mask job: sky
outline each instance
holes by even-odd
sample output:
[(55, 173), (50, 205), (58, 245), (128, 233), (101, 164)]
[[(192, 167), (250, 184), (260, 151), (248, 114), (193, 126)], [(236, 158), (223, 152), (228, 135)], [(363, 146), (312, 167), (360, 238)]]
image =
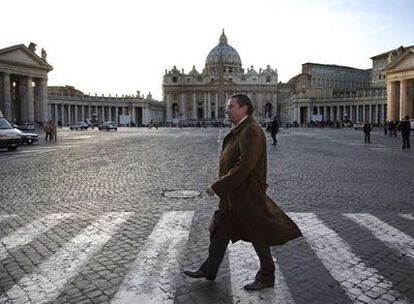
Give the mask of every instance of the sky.
[(188, 73), (194, 65), (198, 71), (202, 72), (208, 52), (218, 44), (221, 33), (224, 29), (230, 45), (237, 49), (245, 69), (253, 65), (256, 70), (270, 66), (277, 69), (280, 81), (285, 82), (301, 72), (301, 64), (308, 62), (343, 65), (364, 69), (372, 68), (371, 57), (401, 46), (414, 45), (414, 0), (254, 0), (211, 0), (207, 1), (187, 0), (152, 0), (148, 1), (128, 0), (59, 0), (20, 0), (16, 1), (2, 1), (1, 6), (0, 49), (19, 44), (27, 45), (32, 41), (37, 44), (37, 55), (43, 47), (47, 52), (47, 59), (54, 69), (48, 75), (48, 85), (71, 85), (87, 94), (126, 95), (151, 92), (153, 99), (162, 100), (162, 75), (174, 66)]

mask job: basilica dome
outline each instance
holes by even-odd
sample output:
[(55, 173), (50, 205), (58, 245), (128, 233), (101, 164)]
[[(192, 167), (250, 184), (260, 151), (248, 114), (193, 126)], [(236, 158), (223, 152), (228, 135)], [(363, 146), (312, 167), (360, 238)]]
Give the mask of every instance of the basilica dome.
[(205, 63), (206, 67), (219, 65), (220, 59), (221, 56), (224, 65), (228, 65), (240, 67), (242, 66), (241, 60), (239, 55), (233, 47), (228, 44), (226, 34), (225, 36), (224, 31), (220, 37), (219, 44), (210, 51), (208, 55)]

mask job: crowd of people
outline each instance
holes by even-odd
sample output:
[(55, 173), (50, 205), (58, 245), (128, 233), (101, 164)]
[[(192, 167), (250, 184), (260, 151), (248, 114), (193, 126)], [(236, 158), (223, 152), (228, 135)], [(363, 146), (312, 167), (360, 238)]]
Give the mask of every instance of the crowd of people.
[[(410, 120), (409, 116), (405, 116), (405, 118), (401, 121), (385, 121), (382, 127), (384, 131), (384, 136), (393, 137), (397, 137), (397, 131), (401, 131), (402, 140), (403, 142), (402, 149), (410, 149)], [(364, 123), (363, 128), (365, 139), (365, 143), (371, 143), (370, 134), (372, 128), (369, 123)]]

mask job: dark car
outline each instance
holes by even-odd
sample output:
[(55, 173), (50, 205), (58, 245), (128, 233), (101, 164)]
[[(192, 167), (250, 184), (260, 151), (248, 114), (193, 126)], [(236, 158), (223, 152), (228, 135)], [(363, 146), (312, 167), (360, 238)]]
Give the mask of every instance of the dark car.
[(107, 121), (109, 122), (104, 122), (100, 125), (98, 127), (99, 131), (106, 130), (108, 131), (111, 130), (117, 131), (117, 127), (118, 127), (116, 123), (114, 122), (113, 122)]
[(22, 138), (19, 132), (5, 119), (0, 110), (0, 148), (6, 148), (9, 150), (16, 150), (21, 143), (22, 142)]
[(88, 123), (84, 122), (78, 122), (71, 124), (69, 127), (70, 130), (87, 130), (89, 127)]
[(39, 141), (39, 135), (36, 133), (27, 132), (23, 132), (20, 128), (16, 128), (18, 127), (14, 125), (13, 124), (14, 130), (20, 134), (21, 138), (22, 144), (30, 145), (34, 143)]

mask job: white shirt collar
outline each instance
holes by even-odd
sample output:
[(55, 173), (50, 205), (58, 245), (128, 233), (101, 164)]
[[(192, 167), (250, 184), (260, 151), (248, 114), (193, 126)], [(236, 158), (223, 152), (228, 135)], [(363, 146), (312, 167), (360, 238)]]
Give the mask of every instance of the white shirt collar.
[(234, 125), (232, 129), (233, 129), (240, 125), (249, 115), (247, 115), (242, 119), (235, 125)]

